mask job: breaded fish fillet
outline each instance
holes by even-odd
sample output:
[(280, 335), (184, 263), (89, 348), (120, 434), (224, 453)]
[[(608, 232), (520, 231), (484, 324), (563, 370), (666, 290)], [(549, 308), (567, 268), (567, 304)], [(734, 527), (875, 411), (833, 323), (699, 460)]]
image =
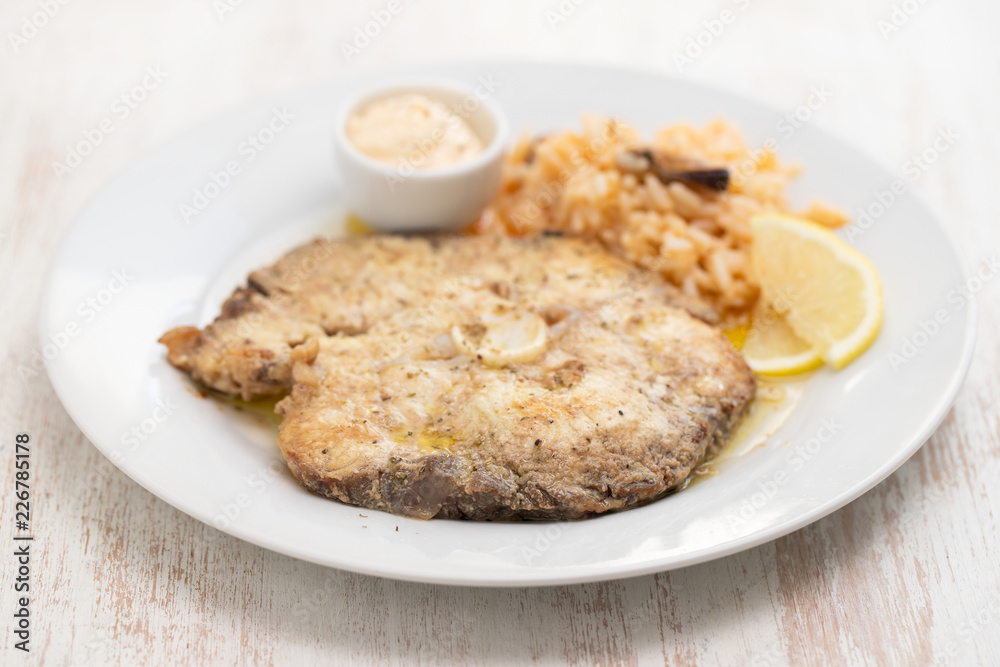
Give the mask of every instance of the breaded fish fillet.
[(725, 444), (754, 396), (755, 378), (723, 334), (705, 323), (715, 315), (650, 273), (630, 266), (593, 243), (563, 238), (437, 237), (372, 236), (339, 241), (317, 241), (289, 253), (272, 267), (258, 271), (224, 303), (221, 316), (202, 331), (185, 326), (163, 335), (170, 362), (210, 388), (249, 399), (289, 393), (277, 406), (283, 417), (278, 443), (292, 472), (310, 490), (352, 504), (414, 517), (525, 518), (579, 518), (652, 500), (677, 487), (703, 459)]

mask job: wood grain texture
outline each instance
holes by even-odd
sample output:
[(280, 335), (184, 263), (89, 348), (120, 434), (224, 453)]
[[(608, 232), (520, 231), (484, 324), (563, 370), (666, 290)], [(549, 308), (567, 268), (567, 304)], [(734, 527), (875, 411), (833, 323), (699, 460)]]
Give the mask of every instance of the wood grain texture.
[[(40, 10), (36, 0), (9, 0), (0, 10), (0, 285), (0, 425), (3, 484), (0, 518), (13, 516), (13, 434), (26, 430), (34, 436), (34, 651), (27, 657), (11, 649), (12, 559), (2, 558), (2, 663), (59, 665), (262, 664), (409, 664), (812, 665), (999, 664), (1000, 660), (1000, 493), (995, 492), (1000, 470), (1000, 281), (987, 283), (979, 295), (982, 317), (976, 362), (951, 414), (925, 447), (889, 479), (842, 511), (773, 543), (701, 566), (623, 581), (539, 589), (491, 590), (409, 584), (335, 571), (278, 555), (218, 533), (158, 500), (110, 465), (70, 421), (44, 375), (25, 378), (16, 369), (32, 363), (43, 274), (59, 238), (100, 187), (134, 158), (184, 126), (268, 91), (316, 80), (341, 69), (404, 61), (483, 56), (573, 59), (655, 67), (758, 97), (779, 108), (794, 110), (813, 85), (827, 85), (834, 95), (812, 118), (900, 172), (909, 158), (929, 147), (939, 129), (953, 127), (960, 139), (915, 179), (914, 188), (955, 229), (973, 264), (1000, 250), (1000, 216), (994, 203), (1000, 151), (1000, 50), (994, 37), (1000, 5), (984, 0), (926, 3), (887, 33), (896, 0), (825, 3), (790, 0), (660, 3), (653, 0), (582, 2), (558, 21), (559, 1), (413, 0), (349, 63), (341, 47), (382, 2), (241, 1), (220, 15), (221, 0), (69, 2), (24, 44), (10, 39)], [(140, 81), (147, 66), (159, 66), (169, 74), (72, 173), (56, 176), (51, 163), (110, 112), (114, 101)], [(701, 54), (679, 72), (674, 55), (726, 8), (736, 17)]]

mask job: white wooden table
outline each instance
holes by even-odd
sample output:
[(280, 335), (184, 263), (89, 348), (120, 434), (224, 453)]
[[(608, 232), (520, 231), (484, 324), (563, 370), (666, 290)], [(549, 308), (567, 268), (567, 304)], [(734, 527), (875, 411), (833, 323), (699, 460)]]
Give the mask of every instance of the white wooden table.
[[(33, 434), (34, 542), (31, 654), (13, 650), (14, 558), (2, 556), (1, 663), (61, 665), (148, 664), (427, 664), (550, 663), (754, 665), (885, 664), (1000, 664), (1000, 413), (1000, 280), (982, 289), (980, 338), (974, 367), (951, 415), (924, 448), (887, 481), (843, 510), (797, 533), (744, 553), (697, 567), (624, 581), (533, 590), (461, 589), (395, 582), (318, 567), (220, 535), (152, 496), (107, 463), (65, 413), (45, 376), (23, 379), (16, 371), (36, 350), (36, 321), (43, 274), (58, 239), (104, 183), (136, 156), (187, 125), (268, 91), (320, 79), (344, 68), (474, 55), (601, 61), (659, 68), (752, 95), (790, 112), (803, 103), (811, 86), (826, 86), (833, 95), (811, 118), (900, 172), (947, 127), (960, 137), (912, 185), (957, 232), (972, 263), (1000, 251), (1000, 216), (996, 202), (1000, 155), (1000, 51), (995, 36), (1000, 4), (986, 0), (841, 0), (719, 0), (715, 2), (443, 0), (340, 2), (241, 0), (89, 0), (5, 0), (0, 13), (0, 210), (0, 456), (4, 472), (0, 517), (13, 518), (13, 435), (24, 430)], [(67, 173), (53, 168), (71, 145), (108, 116), (115, 120), (97, 148)], [(367, 45), (354, 30), (391, 5), (399, 10)], [(96, 469), (107, 477), (96, 491), (80, 494), (81, 481)], [(676, 58), (705, 31), (689, 62)]]

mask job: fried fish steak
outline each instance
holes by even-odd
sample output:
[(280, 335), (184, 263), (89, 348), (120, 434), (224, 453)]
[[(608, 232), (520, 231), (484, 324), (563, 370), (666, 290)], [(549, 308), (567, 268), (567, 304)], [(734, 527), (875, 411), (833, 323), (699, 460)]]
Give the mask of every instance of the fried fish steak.
[(183, 326), (162, 336), (171, 363), (213, 389), (247, 399), (288, 394), (276, 407), (283, 417), (278, 443), (291, 471), (308, 490), (348, 503), (417, 518), (575, 519), (649, 502), (677, 488), (698, 464), (726, 444), (756, 392), (753, 374), (725, 336), (708, 324), (716, 316), (700, 302), (686, 297), (654, 274), (635, 268), (588, 241), (554, 237), (519, 238), (454, 236), (422, 237), (375, 236), (309, 243), (254, 274), (223, 305), (221, 316), (203, 330)]

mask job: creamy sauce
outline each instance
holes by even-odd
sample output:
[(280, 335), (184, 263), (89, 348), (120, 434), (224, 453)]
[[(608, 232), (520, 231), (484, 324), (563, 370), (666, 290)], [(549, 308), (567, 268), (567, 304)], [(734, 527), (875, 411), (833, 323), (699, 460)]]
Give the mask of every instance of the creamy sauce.
[(348, 138), (356, 148), (369, 157), (392, 166), (420, 169), (447, 167), (470, 160), (484, 150), (483, 142), (466, 122), (444, 104), (423, 95), (412, 93), (387, 98), (374, 102), (354, 113), (348, 118), (346, 129)]

